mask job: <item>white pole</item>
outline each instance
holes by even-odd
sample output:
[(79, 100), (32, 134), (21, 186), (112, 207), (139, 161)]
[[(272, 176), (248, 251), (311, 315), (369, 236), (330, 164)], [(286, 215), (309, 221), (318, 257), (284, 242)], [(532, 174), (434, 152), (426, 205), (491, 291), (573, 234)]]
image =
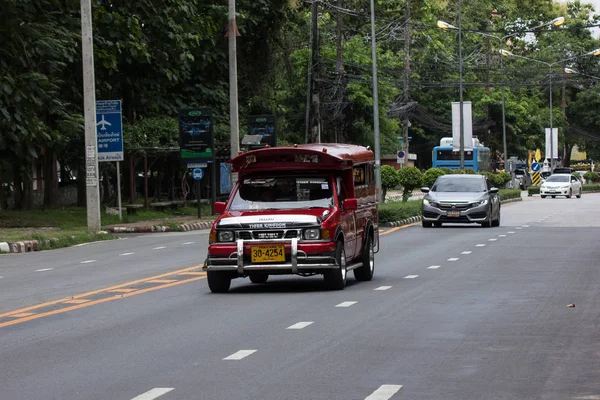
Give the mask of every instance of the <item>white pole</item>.
[[(95, 92), (92, 17), (91, 0), (81, 0), (82, 61), (83, 75), (84, 117), (85, 124), (86, 168), (86, 194), (87, 216), (87, 225), (89, 230), (99, 230), (101, 225), (99, 190), (99, 178), (97, 148)], [(78, 177), (80, 180), (84, 177)]]
[(117, 174), (117, 184), (118, 204), (119, 216), (119, 220), (122, 221), (122, 207), (121, 186), (121, 179), (120, 166), (120, 162), (118, 161), (116, 162)]
[(228, 31), (229, 53), (229, 78), (230, 100), (230, 134), (231, 158), (237, 156), (239, 149), (239, 131), (238, 108), (238, 93), (237, 70), (236, 38), (237, 30), (236, 21), (235, 0), (228, 0), (228, 9), (229, 27)]
[(378, 202), (382, 203), (381, 165), (380, 154), (380, 135), (379, 118), (378, 95), (377, 65), (376, 52), (376, 42), (374, 0), (370, 0), (371, 14), (371, 30), (372, 52), (373, 97), (374, 129), (375, 165), (375, 179), (377, 196), (376, 197)]

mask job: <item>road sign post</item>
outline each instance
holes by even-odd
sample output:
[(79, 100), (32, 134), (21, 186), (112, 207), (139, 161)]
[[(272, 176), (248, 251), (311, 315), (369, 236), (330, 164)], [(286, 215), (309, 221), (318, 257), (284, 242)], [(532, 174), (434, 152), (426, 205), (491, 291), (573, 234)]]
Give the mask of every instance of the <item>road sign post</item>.
[(198, 218), (201, 218), (201, 193), (200, 182), (202, 179), (204, 175), (204, 170), (201, 168), (194, 168), (192, 171), (192, 177), (195, 181), (196, 190), (197, 204), (197, 214)]
[(400, 164), (404, 164), (405, 160), (405, 153), (404, 151), (401, 151), (397, 152), (397, 163)]
[(121, 100), (107, 100), (105, 101), (96, 101), (96, 125), (98, 158), (98, 162), (115, 161), (117, 172), (117, 193), (118, 201), (119, 219), (122, 220), (121, 192), (120, 179), (120, 162), (124, 160), (123, 145), (122, 115)]
[(534, 162), (531, 164), (532, 176), (532, 183), (535, 185), (539, 185), (541, 181), (541, 176), (540, 169), (541, 171), (541, 166), (538, 162)]

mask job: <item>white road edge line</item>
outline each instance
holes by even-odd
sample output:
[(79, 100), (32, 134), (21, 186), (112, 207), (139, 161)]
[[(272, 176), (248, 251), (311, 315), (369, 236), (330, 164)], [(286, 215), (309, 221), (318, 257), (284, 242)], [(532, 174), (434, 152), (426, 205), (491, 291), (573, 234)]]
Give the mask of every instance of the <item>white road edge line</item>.
[(157, 398), (175, 389), (173, 388), (154, 388), (132, 399), (133, 400), (152, 400)]
[(382, 385), (377, 389), (372, 394), (365, 398), (365, 400), (388, 400), (398, 392), (404, 386), (400, 385)]
[(380, 286), (376, 288), (373, 290), (378, 291), (382, 291), (387, 290), (393, 287), (391, 286)]
[(86, 264), (95, 262), (98, 260), (87, 260), (80, 262), (80, 264)]
[(314, 323), (314, 321), (306, 321), (304, 322), (299, 322), (288, 327), (285, 329), (292, 330), (297, 330), (302, 329)]
[(346, 301), (336, 305), (335, 307), (342, 308), (350, 307), (351, 306), (357, 303), (357, 301)]
[(458, 258), (450, 258), (446, 260), (450, 262), (458, 261), (460, 259)]
[(120, 256), (127, 256), (135, 254), (134, 252), (130, 252), (126, 253), (120, 254)]
[(222, 359), (224, 360), (240, 360), (256, 352), (258, 350), (241, 350), (225, 358)]
[(40, 269), (34, 271), (36, 272), (41, 272), (53, 270), (55, 268), (43, 268), (45, 269)]
[(441, 267), (440, 265), (433, 265), (427, 268), (428, 269), (437, 269)]
[(153, 250), (157, 250), (164, 249), (167, 247), (165, 246), (161, 246), (153, 248)]
[(461, 254), (468, 255), (472, 253), (472, 251), (465, 251), (461, 252)]
[(414, 279), (418, 277), (420, 275), (407, 275), (409, 276), (405, 276), (404, 279)]

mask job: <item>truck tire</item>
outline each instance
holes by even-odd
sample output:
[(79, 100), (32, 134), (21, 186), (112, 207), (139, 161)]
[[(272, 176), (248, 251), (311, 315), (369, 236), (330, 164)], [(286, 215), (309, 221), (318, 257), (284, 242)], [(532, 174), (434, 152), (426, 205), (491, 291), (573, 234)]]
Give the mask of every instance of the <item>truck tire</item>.
[(331, 290), (343, 290), (346, 284), (347, 275), (345, 255), (344, 246), (342, 242), (338, 241), (336, 246), (335, 257), (338, 268), (324, 272), (324, 281), (327, 288)]
[(207, 277), (209, 288), (213, 293), (225, 293), (229, 290), (231, 282), (231, 276), (227, 272), (207, 271)]
[(373, 240), (371, 235), (369, 235), (365, 244), (364, 250), (362, 256), (362, 266), (354, 270), (354, 275), (356, 280), (361, 281), (370, 281), (374, 274), (375, 263), (374, 260), (374, 245)]
[(252, 283), (258, 284), (262, 284), (267, 282), (269, 275), (267, 274), (258, 274), (256, 275), (250, 275), (249, 278)]

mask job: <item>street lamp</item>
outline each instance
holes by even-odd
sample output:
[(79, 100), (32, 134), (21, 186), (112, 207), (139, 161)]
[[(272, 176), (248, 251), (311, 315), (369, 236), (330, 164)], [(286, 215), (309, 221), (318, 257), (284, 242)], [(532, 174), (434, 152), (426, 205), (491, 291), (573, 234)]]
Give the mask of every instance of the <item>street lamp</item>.
[(570, 68), (564, 68), (564, 72), (567, 74), (574, 74), (583, 76), (591, 78), (600, 80), (600, 77), (584, 74), (574, 69)]
[(500, 50), (500, 54), (505, 57), (514, 57), (542, 64), (548, 66), (549, 70), (549, 99), (550, 121), (550, 168), (551, 172), (553, 171), (554, 159), (554, 151), (553, 130), (553, 115), (552, 92), (552, 67), (560, 63), (582, 57), (589, 56), (596, 56), (600, 55), (600, 48), (599, 48), (592, 51), (579, 56), (570, 57), (565, 59), (550, 63), (523, 56), (517, 55), (509, 51), (502, 49)]
[[(502, 120), (503, 142), (503, 150), (506, 169), (506, 160), (508, 156), (507, 150), (506, 133), (505, 104), (505, 84), (504, 79), (505, 77), (503, 68), (502, 57), (500, 59), (500, 67), (502, 75)], [(505, 41), (509, 38), (519, 34), (521, 32), (516, 32), (503, 36), (499, 36), (477, 31), (468, 31), (479, 35), (499, 40), (501, 47), (500, 53), (502, 54)], [(560, 26), (565, 22), (565, 18), (561, 16), (554, 19), (549, 22), (530, 28), (533, 30), (548, 26)], [(438, 28), (445, 30), (458, 30), (460, 29), (444, 21), (438, 20), (437, 23)], [(462, 123), (463, 116), (462, 111), (462, 99), (461, 102), (461, 109), (460, 114), (461, 128), (460, 132), (462, 144), (464, 141), (464, 131)], [(461, 96), (462, 94), (462, 60), (460, 60), (461, 78), (460, 86)], [(461, 147), (460, 151), (463, 152), (464, 148)], [(462, 161), (461, 162), (461, 168), (463, 168)]]

